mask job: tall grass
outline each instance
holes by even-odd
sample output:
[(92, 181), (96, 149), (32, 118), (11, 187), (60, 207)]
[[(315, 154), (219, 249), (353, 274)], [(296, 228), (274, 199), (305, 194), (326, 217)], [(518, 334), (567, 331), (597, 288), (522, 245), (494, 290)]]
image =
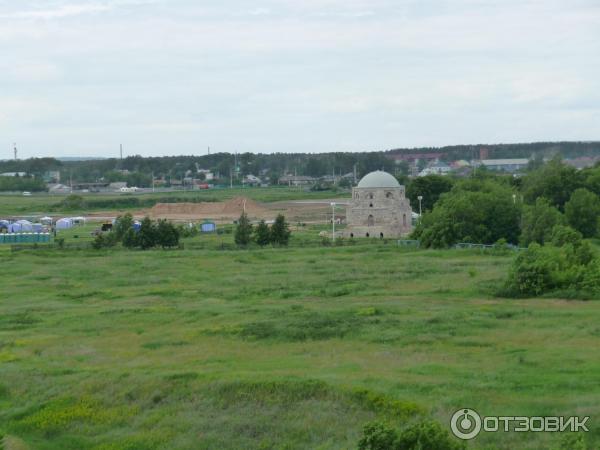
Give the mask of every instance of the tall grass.
[[(512, 255), (485, 255), (464, 251), (408, 251), (378, 241), (354, 246), (248, 250), (112, 251), (60, 251), (0, 253), (2, 272), (2, 299), (0, 303), (0, 431), (37, 449), (355, 448), (364, 423), (378, 418), (404, 427), (417, 417), (430, 416), (446, 426), (454, 410), (470, 406), (485, 415), (600, 415), (600, 392), (597, 381), (600, 364), (595, 354), (600, 334), (600, 303), (551, 299), (500, 300), (491, 296), (489, 286), (504, 279)], [(469, 447), (483, 449), (537, 449), (554, 447), (559, 437), (549, 434), (490, 433), (481, 436)], [(594, 423), (586, 439), (595, 446), (600, 442), (598, 428)]]

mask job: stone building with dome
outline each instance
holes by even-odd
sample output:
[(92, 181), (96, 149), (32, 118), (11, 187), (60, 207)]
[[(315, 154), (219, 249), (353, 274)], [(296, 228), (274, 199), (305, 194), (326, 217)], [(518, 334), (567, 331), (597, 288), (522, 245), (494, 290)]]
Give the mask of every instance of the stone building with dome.
[(347, 237), (364, 237), (397, 238), (412, 232), (412, 211), (409, 200), (405, 196), (405, 187), (401, 185), (393, 175), (383, 171), (375, 171), (364, 176), (352, 192), (352, 199), (347, 208), (346, 219), (347, 226), (343, 234)]

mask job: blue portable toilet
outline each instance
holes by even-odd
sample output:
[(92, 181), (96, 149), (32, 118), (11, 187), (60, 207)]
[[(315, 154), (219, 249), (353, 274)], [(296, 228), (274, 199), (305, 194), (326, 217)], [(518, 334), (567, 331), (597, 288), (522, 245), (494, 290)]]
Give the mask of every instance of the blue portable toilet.
[(136, 233), (140, 231), (141, 229), (141, 222), (137, 221), (135, 221), (132, 226), (132, 227)]
[(202, 233), (211, 233), (216, 231), (216, 224), (213, 222), (207, 221), (203, 223), (202, 223), (200, 228)]

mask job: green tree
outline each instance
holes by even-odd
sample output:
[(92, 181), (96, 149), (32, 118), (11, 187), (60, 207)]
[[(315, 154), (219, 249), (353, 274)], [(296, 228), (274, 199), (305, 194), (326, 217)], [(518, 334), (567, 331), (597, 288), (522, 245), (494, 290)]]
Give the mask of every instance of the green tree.
[(422, 208), (423, 212), (432, 210), (434, 205), (442, 194), (451, 190), (453, 186), (453, 183), (451, 179), (447, 177), (438, 175), (428, 175), (423, 177), (418, 177), (412, 180), (407, 187), (406, 191), (406, 195), (409, 199), (413, 210), (418, 212), (419, 205), (418, 196), (422, 196)]
[(156, 228), (156, 235), (157, 245), (159, 245), (163, 248), (168, 248), (175, 247), (179, 245), (180, 234), (178, 229), (170, 222), (164, 219), (158, 221)]
[(279, 214), (271, 228), (271, 235), (270, 237), (271, 243), (283, 246), (287, 246), (291, 235), (289, 228), (284, 216), (281, 214)]
[(242, 213), (239, 219), (235, 230), (234, 239), (236, 244), (240, 246), (246, 246), (250, 243), (252, 234), (252, 225), (249, 220), (246, 213)]
[(583, 175), (574, 168), (563, 164), (560, 158), (555, 158), (540, 168), (531, 172), (523, 178), (523, 194), (526, 203), (533, 204), (539, 197), (543, 197), (549, 200), (550, 204), (562, 211), (566, 202), (568, 201), (572, 193), (583, 185)]
[(271, 240), (271, 233), (269, 228), (265, 221), (261, 220), (257, 227), (255, 228), (254, 233), (254, 240), (259, 246), (263, 247), (269, 244)]
[(597, 195), (584, 188), (581, 188), (574, 191), (570, 199), (565, 205), (565, 215), (569, 224), (587, 238), (596, 236), (598, 229), (598, 219), (600, 216), (600, 200)]
[(507, 187), (499, 184), (492, 180), (474, 180), (456, 185), (451, 192), (442, 195), (431, 213), (425, 214), (412, 235), (419, 240), (424, 247), (445, 248), (460, 242), (491, 244), (502, 238), (511, 243), (516, 243), (518, 239), (520, 210), (519, 205), (514, 203), (512, 197), (512, 191)]
[(556, 247), (562, 247), (569, 244), (575, 246), (575, 247), (580, 245), (583, 237), (581, 233), (568, 226), (560, 225), (555, 225), (552, 229), (549, 236), (549, 240), (552, 245)]
[(144, 250), (152, 248), (157, 245), (157, 229), (155, 223), (148, 217), (146, 217), (142, 220), (140, 229), (138, 233), (138, 245)]
[(533, 206), (525, 206), (523, 212), (522, 218), (520, 244), (527, 247), (531, 242), (536, 242), (543, 245), (553, 227), (564, 223), (564, 218), (558, 209), (550, 205), (550, 202), (545, 198), (538, 198)]
[(138, 232), (137, 232), (132, 228), (134, 227), (129, 227), (131, 228), (127, 229), (123, 236), (122, 241), (122, 245), (127, 248), (130, 249), (135, 248), (139, 246), (139, 237)]
[(130, 230), (133, 226), (134, 219), (130, 213), (126, 213), (125, 215), (117, 217), (113, 228), (113, 232), (115, 233), (118, 240), (122, 240), (128, 230)]

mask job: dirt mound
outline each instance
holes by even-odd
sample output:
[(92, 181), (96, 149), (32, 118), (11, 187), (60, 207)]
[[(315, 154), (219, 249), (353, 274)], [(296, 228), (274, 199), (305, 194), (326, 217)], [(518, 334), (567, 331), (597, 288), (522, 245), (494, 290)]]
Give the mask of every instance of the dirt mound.
[(211, 218), (215, 219), (224, 218), (238, 218), (244, 210), (250, 216), (261, 216), (268, 212), (266, 208), (253, 200), (242, 197), (236, 197), (224, 202), (183, 203), (161, 203), (157, 204), (151, 209), (150, 214), (153, 218), (162, 218), (175, 219), (180, 218), (184, 219), (203, 218)]

